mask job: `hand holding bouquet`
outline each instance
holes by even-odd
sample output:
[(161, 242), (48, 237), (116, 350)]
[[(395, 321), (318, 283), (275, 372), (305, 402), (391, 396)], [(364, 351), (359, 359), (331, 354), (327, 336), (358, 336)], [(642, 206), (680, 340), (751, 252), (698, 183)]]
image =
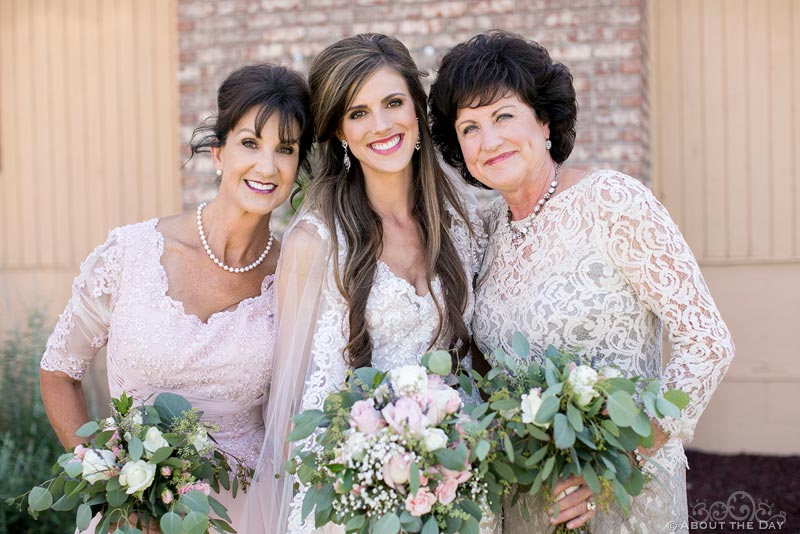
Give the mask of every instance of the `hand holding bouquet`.
[[(624, 513), (629, 513), (631, 497), (641, 492), (645, 479), (640, 466), (630, 460), (638, 446), (649, 447), (654, 442), (650, 419), (679, 418), (690, 397), (683, 392), (674, 389), (660, 395), (658, 380), (623, 376), (620, 371), (611, 367), (598, 369), (574, 356), (549, 346), (542, 366), (533, 363), (523, 365), (514, 357), (497, 350), (492, 356), (496, 366), (478, 383), (488, 397), (490, 410), (497, 414), (497, 428), (505, 458), (492, 464), (492, 468), (500, 478), (516, 484), (515, 501), (520, 493), (534, 494), (543, 490), (552, 503), (556, 500), (552, 493), (558, 482), (570, 476), (583, 477), (602, 510), (615, 500)], [(530, 347), (523, 335), (516, 333), (512, 339), (512, 348), (523, 359), (528, 359)], [(556, 503), (553, 516), (560, 514)]]
[(309, 440), (294, 450), (296, 457), (290, 468), (307, 490), (301, 511), (304, 519), (314, 512), (314, 522), (317, 528), (329, 522), (344, 524), (346, 532), (385, 534), (457, 532), (478, 534), (481, 518), (492, 508), (499, 509), (499, 486), (488, 471), (488, 462), (494, 451), (487, 430), (492, 418), (476, 421), (466, 415), (459, 393), (444, 382), (451, 369), (450, 354), (440, 351), (424, 355), (423, 362), (428, 368), (413, 365), (395, 369), (386, 374), (372, 368), (359, 368), (352, 373), (344, 389), (328, 395), (323, 410), (307, 410), (294, 418), (295, 426), (289, 441)]
[[(68, 511), (76, 509), (77, 528), (83, 530), (88, 527), (94, 513), (101, 510), (103, 518), (96, 530), (96, 534), (105, 534), (116, 525), (118, 533), (139, 534), (155, 520), (164, 534), (205, 534), (212, 526), (219, 532), (234, 532), (225, 507), (210, 495), (212, 489), (218, 493), (220, 485), (236, 494), (240, 481), (246, 485), (249, 474), (243, 465), (239, 464), (231, 482), (231, 469), (226, 455), (215, 446), (199, 418), (200, 414), (181, 396), (169, 393), (158, 394), (153, 405), (134, 407), (132, 399), (123, 393), (120, 399), (112, 399), (112, 415), (105, 420), (87, 423), (77, 431), (78, 435), (92, 440), (59, 457), (53, 469), (55, 477), (34, 488), (29, 492), (8, 502), (21, 508), (26, 500), (29, 513), (34, 517), (45, 510)], [(136, 518), (137, 525), (128, 524), (128, 516)], [(212, 510), (218, 517), (210, 517)]]

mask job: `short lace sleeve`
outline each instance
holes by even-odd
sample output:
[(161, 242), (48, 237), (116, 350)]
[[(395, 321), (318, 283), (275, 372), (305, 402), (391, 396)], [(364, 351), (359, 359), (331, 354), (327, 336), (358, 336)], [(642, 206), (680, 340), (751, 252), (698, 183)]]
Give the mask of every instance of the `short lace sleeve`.
[(644, 306), (658, 316), (666, 325), (672, 346), (672, 353), (664, 373), (662, 389), (677, 388), (689, 394), (691, 399), (680, 420), (662, 421), (662, 426), (670, 435), (687, 441), (691, 440), (698, 420), (728, 368), (734, 355), (734, 347), (730, 333), (721, 317), (702, 276), (696, 260), (684, 238), (664, 207), (647, 188), (634, 179), (618, 173), (600, 174), (596, 184), (589, 184), (599, 209), (597, 220), (604, 230), (601, 244), (612, 261), (624, 274)]
[(106, 345), (108, 339), (109, 321), (118, 294), (121, 277), (121, 262), (123, 246), (121, 242), (120, 229), (111, 232), (106, 242), (95, 249), (81, 265), (79, 274), (73, 282), (71, 297), (46, 345), (46, 349), (41, 359), (40, 366), (42, 370), (63, 372), (75, 380), (80, 380), (99, 349)]

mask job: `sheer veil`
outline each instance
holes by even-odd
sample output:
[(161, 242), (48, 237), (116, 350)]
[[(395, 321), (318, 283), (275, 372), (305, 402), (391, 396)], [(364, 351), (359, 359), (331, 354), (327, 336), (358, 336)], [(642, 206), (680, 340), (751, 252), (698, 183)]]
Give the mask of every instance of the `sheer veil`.
[(266, 435), (252, 484), (247, 493), (242, 532), (247, 534), (264, 533), (285, 534), (294, 491), (294, 478), (283, 469), (289, 450), (285, 440), (291, 428), (291, 417), (300, 411), (306, 380), (315, 371), (311, 355), (315, 328), (322, 306), (322, 296), (330, 251), (329, 240), (320, 235), (318, 228), (304, 217), (306, 210), (300, 210), (285, 233), (276, 278), (276, 335), (273, 378), (265, 393), (264, 415)]

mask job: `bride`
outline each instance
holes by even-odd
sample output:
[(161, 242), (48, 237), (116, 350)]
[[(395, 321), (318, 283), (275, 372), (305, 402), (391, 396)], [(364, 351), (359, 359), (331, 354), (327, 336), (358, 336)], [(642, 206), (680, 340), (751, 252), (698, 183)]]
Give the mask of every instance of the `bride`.
[[(420, 355), (433, 348), (451, 349), (463, 365), (469, 365), (468, 351), (473, 300), (472, 283), (482, 255), (482, 229), (476, 212), (466, 208), (438, 164), (427, 125), (425, 92), (419, 79), (422, 75), (404, 45), (394, 38), (376, 34), (364, 34), (340, 40), (319, 53), (311, 67), (309, 77), (319, 154), (318, 166), (309, 187), (303, 208), (286, 233), (277, 279), (278, 318), (275, 371), (265, 415), (269, 434), (259, 465), (257, 480), (248, 496), (249, 521), (247, 531), (314, 532), (313, 519), (302, 521), (300, 511), (305, 492), (294, 492), (292, 479), (282, 475), (287, 449), (285, 442), (291, 416), (302, 410), (321, 408), (326, 396), (343, 385), (348, 368), (371, 366), (384, 370), (419, 362)], [(331, 524), (320, 531), (343, 532), (343, 528)]]

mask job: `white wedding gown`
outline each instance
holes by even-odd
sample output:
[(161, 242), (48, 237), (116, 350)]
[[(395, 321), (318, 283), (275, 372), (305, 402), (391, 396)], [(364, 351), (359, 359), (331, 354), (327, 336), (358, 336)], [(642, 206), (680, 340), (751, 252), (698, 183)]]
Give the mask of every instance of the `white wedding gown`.
[[(548, 345), (580, 352), (600, 366), (613, 365), (624, 373), (662, 379), (664, 388), (679, 388), (692, 398), (680, 421), (670, 420), (661, 425), (673, 436), (653, 458), (664, 470), (649, 466), (645, 469), (655, 477), (633, 502), (630, 517), (625, 518), (617, 508), (597, 515), (590, 523), (590, 532), (608, 534), (686, 532), (687, 507), (685, 474), (686, 460), (681, 442), (690, 440), (699, 418), (731, 362), (733, 351), (731, 336), (710, 295), (693, 254), (667, 212), (647, 188), (634, 179), (613, 171), (598, 171), (552, 198), (535, 218), (522, 244), (512, 244), (503, 198), (498, 199), (487, 209), (486, 218), (489, 243), (477, 286), (473, 334), (480, 349), (486, 354), (501, 346), (511, 355), (510, 338), (515, 331), (521, 331), (532, 344), (531, 357), (539, 362)], [(541, 497), (528, 498), (529, 520), (524, 520), (519, 507), (506, 507), (504, 533), (515, 534), (552, 531)], [(673, 352), (662, 374), (662, 325), (666, 325)]]
[[(343, 354), (349, 335), (347, 305), (335, 282), (333, 264), (327, 253), (323, 257), (319, 251), (331, 248), (327, 227), (312, 213), (306, 212), (297, 216), (286, 236), (284, 247), (287, 256), (281, 260), (278, 276), (279, 307), (282, 298), (284, 303), (282, 317), (286, 317), (286, 310), (294, 302), (292, 342), (287, 342), (279, 325), (276, 358), (276, 377), (292, 375), (285, 368), (295, 364), (286, 361), (284, 351), (296, 354), (308, 351), (308, 363), (299, 365), (305, 378), (299, 407), (295, 406), (292, 411), (321, 409), (326, 396), (344, 385), (347, 369)], [(366, 320), (373, 346), (372, 366), (385, 371), (404, 365), (417, 364), (433, 342), (433, 348), (444, 348), (434, 339), (439, 321), (436, 306), (431, 294), (420, 296), (409, 282), (393, 273), (385, 263), (378, 261), (366, 309)], [(463, 316), (466, 323), (470, 324), (474, 307), (472, 284), (481, 262), (485, 241), (482, 223), (475, 209), (471, 207), (469, 224), (457, 216), (455, 210), (448, 209), (452, 222), (450, 233), (460, 256), (469, 286), (468, 302)], [(330, 524), (321, 529), (313, 529), (313, 513), (304, 523), (301, 519), (301, 508), (306, 491), (301, 489), (293, 495), (288, 512), (288, 533), (293, 534), (345, 532), (343, 527)], [(319, 300), (309, 299), (308, 283), (299, 284), (287, 283), (288, 272), (302, 272), (305, 278), (316, 269), (308, 264), (314, 263), (325, 257), (325, 265), (319, 274)], [(296, 318), (307, 316), (311, 306), (302, 312), (298, 300), (313, 301), (315, 323), (304, 325)], [(442, 303), (442, 290), (438, 278), (433, 280), (431, 286), (438, 299)], [(342, 265), (345, 255), (344, 238), (340, 231), (338, 256)], [(273, 521), (280, 513), (262, 513), (262, 521)], [(273, 391), (269, 401), (283, 399), (284, 394)], [(494, 533), (491, 526), (482, 527), (485, 534)], [(271, 499), (270, 490), (261, 493)], [(268, 407), (268, 420), (275, 420), (276, 415), (270, 416)], [(273, 408), (272, 412), (285, 410)], [(471, 364), (468, 357), (465, 365)], [(279, 424), (270, 428), (281, 428)]]

